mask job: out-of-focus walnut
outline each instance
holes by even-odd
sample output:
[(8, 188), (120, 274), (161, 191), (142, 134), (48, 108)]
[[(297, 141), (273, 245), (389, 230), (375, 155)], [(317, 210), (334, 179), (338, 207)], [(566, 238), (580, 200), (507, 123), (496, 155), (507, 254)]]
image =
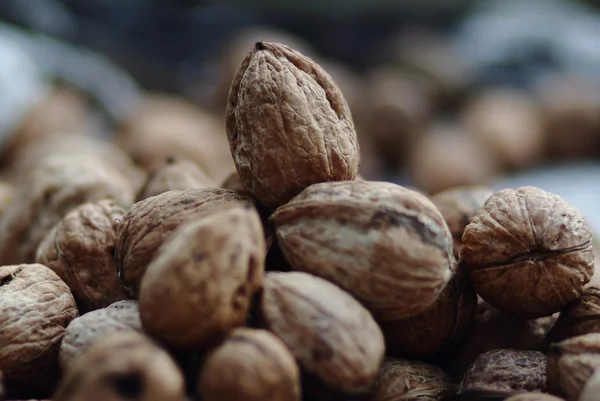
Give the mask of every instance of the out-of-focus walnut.
[[(579, 401), (596, 401), (600, 392), (600, 369), (597, 369), (587, 382), (584, 387), (582, 391), (580, 396)], [(553, 401), (552, 399), (547, 401)], [(538, 400), (541, 401), (546, 401), (544, 400)], [(536, 401), (535, 399), (531, 401)]]
[(242, 182), (237, 171), (234, 171), (222, 182), (221, 187), (222, 188), (235, 191), (247, 195), (245, 196), (250, 196), (249, 192), (247, 191)]

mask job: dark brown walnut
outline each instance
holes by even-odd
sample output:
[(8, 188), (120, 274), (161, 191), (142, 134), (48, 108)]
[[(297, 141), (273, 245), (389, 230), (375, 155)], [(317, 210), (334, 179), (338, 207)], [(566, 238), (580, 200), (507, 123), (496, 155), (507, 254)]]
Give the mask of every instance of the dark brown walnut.
[(297, 401), (301, 400), (300, 376), (299, 369), (293, 356), (283, 342), (273, 334), (265, 330), (241, 328), (235, 330), (221, 345), (209, 354), (202, 368), (199, 383), (199, 393), (204, 401), (240, 400), (253, 401)]
[(314, 61), (285, 45), (269, 42), (258, 42), (241, 63), (231, 87), (227, 106), (226, 127), (231, 150), (238, 173), (247, 190), (268, 208), (273, 209), (284, 204), (311, 184), (322, 182), (353, 180), (358, 170), (359, 160), (359, 147), (350, 110), (340, 90), (329, 75)]
[(36, 262), (44, 265), (55, 271), (69, 287), (82, 313), (92, 310), (105, 307), (117, 301), (128, 298), (118, 278), (114, 261), (115, 239), (113, 223), (125, 214), (125, 209), (111, 200), (103, 200), (95, 203), (86, 203), (70, 211), (48, 234), (38, 247), (36, 257)]
[(270, 219), (275, 225), (278, 242), (286, 259), (295, 270), (301, 270), (328, 279), (349, 292), (360, 300), (381, 320), (393, 320), (413, 316), (423, 312), (435, 301), (451, 277), (453, 260), (451, 234), (441, 215), (430, 200), (418, 193), (391, 183), (362, 181), (347, 181), (335, 183), (323, 183), (312, 185), (274, 213)]
[[(563, 401), (562, 399), (550, 394), (538, 392), (529, 392), (517, 394), (505, 399), (505, 401)], [(592, 399), (588, 400), (591, 401)]]
[(596, 401), (598, 398), (598, 394), (600, 394), (600, 369), (597, 369), (595, 372), (587, 382), (584, 387), (579, 398), (579, 401)]
[(93, 202), (105, 199), (111, 199), (125, 207), (133, 203), (134, 193), (131, 182), (116, 169), (101, 160), (90, 155), (66, 155), (59, 154), (54, 157), (44, 158), (21, 184), (18, 199), (7, 211), (0, 224), (0, 264), (30, 263), (35, 260), (37, 247), (54, 226), (72, 209), (87, 202)]
[(384, 335), (386, 344), (386, 355), (410, 357), (415, 358), (427, 358), (446, 351), (452, 348), (462, 339), (469, 329), (474, 319), (477, 306), (477, 298), (474, 290), (464, 275), (457, 273), (451, 280), (434, 303), (424, 313), (405, 319), (379, 322)]
[(469, 368), (459, 386), (457, 394), (464, 397), (485, 397), (502, 396), (506, 397), (523, 392), (544, 391), (546, 387), (546, 372), (547, 358), (543, 353), (536, 351), (505, 349), (498, 349), (481, 354)]
[(172, 157), (166, 159), (165, 164), (149, 175), (147, 180), (137, 197), (138, 201), (173, 190), (180, 190), (206, 188), (213, 188), (217, 186), (214, 181), (203, 172), (198, 165), (191, 161), (183, 158), (176, 158)]
[(52, 390), (59, 373), (58, 364), (58, 351), (66, 327), (78, 314), (75, 301), (69, 289), (56, 273), (41, 264), (24, 264), (0, 267), (0, 367), (7, 380), (44, 391)]
[(561, 312), (555, 324), (547, 336), (547, 342), (558, 342), (576, 336), (592, 333), (600, 333), (600, 289), (596, 287), (587, 287), (580, 296), (565, 307)]
[(582, 213), (559, 196), (535, 187), (521, 187), (502, 190), (492, 195), (466, 228), (462, 240), (462, 246), (460, 254), (461, 264), (469, 273), (470, 278), (478, 294), (489, 303), (501, 309), (531, 318), (546, 316), (559, 311), (580, 295), (594, 273), (594, 252), (592, 248), (590, 229)]
[(249, 200), (239, 193), (223, 189), (191, 189), (182, 191), (170, 191), (134, 204), (118, 223), (116, 227), (115, 252), (115, 261), (119, 277), (127, 290), (132, 296), (137, 296), (139, 284), (149, 264), (155, 257), (159, 248), (175, 229), (179, 227), (182, 223), (214, 213), (218, 209), (233, 206), (241, 206), (250, 204)]
[(552, 344), (548, 353), (547, 380), (548, 391), (556, 395), (563, 396), (569, 401), (577, 401), (584, 387), (595, 371), (599, 370), (600, 366), (600, 334), (595, 333), (570, 338), (561, 342)]
[(384, 362), (379, 372), (378, 377), (370, 396), (369, 401), (414, 400), (433, 401), (438, 401), (443, 400), (454, 394), (456, 390), (456, 386), (450, 379), (446, 373), (436, 366), (423, 362), (405, 359), (396, 359), (388, 358)]
[(493, 190), (489, 188), (476, 186), (472, 187), (461, 187), (453, 188), (437, 193), (430, 198), (444, 218), (449, 228), (453, 238), (453, 242), (454, 256), (458, 258), (462, 242), (462, 237), (464, 230), (476, 213), (480, 210), (487, 199), (493, 194)]
[(150, 401), (186, 401), (183, 374), (169, 354), (141, 333), (130, 331), (113, 334), (100, 341), (70, 364), (54, 396), (52, 401), (125, 401), (129, 400)]
[(259, 215), (250, 205), (219, 211), (181, 226), (161, 248), (157, 257), (149, 266), (141, 282), (139, 302), (141, 319), (144, 330), (172, 347), (191, 349), (201, 349), (221, 340), (236, 327), (244, 325), (248, 315), (251, 299), (261, 286), (264, 270), (266, 248), (263, 231)]
[(370, 313), (357, 301), (334, 284), (310, 274), (299, 272), (268, 272), (265, 277), (260, 312), (263, 324), (283, 341), (294, 355), (306, 372), (317, 377), (325, 384), (331, 388), (345, 394), (366, 394), (374, 382), (384, 354), (384, 342), (382, 333)]
[(67, 368), (76, 357), (84, 353), (97, 342), (102, 340), (103, 338), (116, 332), (125, 331), (141, 331), (141, 324), (138, 305), (136, 301), (132, 300), (122, 300), (114, 303), (105, 308), (99, 309), (85, 314), (73, 320), (66, 328), (60, 347), (59, 357), (60, 363), (63, 368)]

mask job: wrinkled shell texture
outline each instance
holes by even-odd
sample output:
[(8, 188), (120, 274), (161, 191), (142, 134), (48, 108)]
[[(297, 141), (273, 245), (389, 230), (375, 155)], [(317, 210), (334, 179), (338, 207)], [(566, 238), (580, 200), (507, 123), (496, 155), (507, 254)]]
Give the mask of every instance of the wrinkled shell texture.
[(553, 344), (550, 348), (548, 355), (547, 378), (548, 389), (551, 393), (565, 397), (569, 401), (574, 401), (578, 400), (581, 392), (585, 385), (596, 370), (600, 369), (600, 334), (594, 333), (568, 339), (561, 342)]
[(515, 189), (506, 189), (493, 194), (467, 227), (462, 239), (461, 262), (468, 271), (477, 293), (485, 300), (498, 308), (532, 318), (549, 315), (560, 310), (570, 302), (579, 296), (594, 273), (594, 253), (592, 247), (590, 229), (581, 212), (560, 197), (534, 187), (522, 187)]
[(70, 288), (82, 312), (105, 307), (117, 301), (128, 298), (118, 278), (114, 261), (115, 237), (113, 226), (114, 221), (121, 218), (125, 213), (125, 209), (109, 199), (95, 203), (86, 203), (69, 212), (52, 230), (41, 243), (37, 251), (36, 261), (50, 268), (60, 276)]
[(106, 338), (95, 345), (87, 352), (75, 360), (68, 368), (61, 384), (53, 397), (53, 401), (122, 401), (127, 400), (150, 401), (185, 401), (184, 379), (181, 371), (169, 354), (145, 336), (136, 332), (120, 332)]
[(274, 332), (290, 349), (303, 368), (310, 373), (315, 375), (332, 388), (348, 394), (366, 392), (373, 383), (383, 358), (384, 350), (383, 336), (372, 316), (364, 307), (348, 294), (330, 282), (303, 272), (268, 272), (264, 279), (261, 315), (267, 328)]
[[(550, 394), (543, 393), (539, 392), (532, 392), (530, 393), (523, 393), (517, 394), (505, 399), (505, 401), (563, 401), (562, 399), (557, 397)], [(585, 401), (593, 401), (591, 399)]]
[(600, 289), (595, 287), (587, 287), (580, 296), (561, 311), (560, 315), (548, 335), (547, 342), (556, 342), (564, 340), (568, 338), (591, 333), (600, 333)]
[(463, 275), (456, 274), (432, 306), (423, 313), (412, 317), (395, 321), (379, 322), (386, 341), (386, 354), (389, 355), (419, 358), (431, 357), (456, 345), (465, 335), (473, 322), (477, 306), (477, 298), (473, 288)]
[(50, 157), (39, 164), (36, 169), (22, 186), (22, 191), (18, 197), (20, 201), (13, 204), (0, 224), (0, 265), (34, 262), (38, 245), (57, 223), (73, 208), (83, 203), (111, 199), (124, 206), (128, 206), (133, 203), (134, 195), (130, 181), (109, 165), (88, 155), (79, 157), (75, 155)]
[(219, 208), (224, 207), (248, 204), (248, 200), (241, 195), (233, 191), (221, 189), (192, 189), (183, 191), (170, 191), (134, 204), (121, 220), (116, 229), (116, 240), (115, 261), (120, 279), (132, 295), (137, 295), (139, 284), (150, 262), (154, 259), (159, 248), (171, 233), (183, 223), (212, 213)]
[(283, 343), (274, 335), (268, 331), (262, 330), (241, 328), (234, 331), (222, 345), (211, 353), (204, 364), (200, 379), (200, 393), (204, 401), (242, 400), (249, 401), (299, 401), (301, 392), (300, 387), (300, 373), (294, 357)]
[(368, 401), (381, 401), (402, 400), (409, 401), (413, 400), (436, 401), (443, 399), (454, 394), (456, 387), (451, 381), (449, 377), (438, 367), (424, 362), (402, 359), (386, 359), (381, 368), (376, 382), (371, 395)]
[(546, 365), (547, 359), (545, 355), (538, 351), (502, 349), (487, 352), (480, 355), (471, 366), (460, 384), (458, 394), (504, 395), (508, 396), (522, 392), (541, 391), (545, 390), (546, 384)]
[(0, 368), (8, 379), (44, 390), (51, 386), (58, 369), (58, 349), (66, 327), (78, 314), (75, 301), (67, 285), (51, 270), (39, 264), (0, 266)]
[(248, 314), (251, 299), (260, 287), (263, 278), (266, 248), (260, 217), (254, 208), (249, 205), (218, 212), (183, 226), (165, 243), (158, 256), (150, 265), (142, 281), (140, 292), (140, 313), (144, 329), (171, 346), (185, 348), (199, 349), (223, 338), (233, 329), (244, 324)]
[(335, 183), (324, 183), (312, 185), (274, 213), (271, 218), (275, 225), (278, 242), (286, 259), (294, 270), (301, 270), (332, 281), (359, 299), (381, 320), (401, 319), (422, 313), (435, 301), (452, 276), (452, 238), (445, 222), (433, 204), (421, 194), (390, 183), (362, 181), (346, 181)]
[(59, 358), (61, 366), (65, 368), (78, 356), (85, 352), (96, 343), (112, 333), (123, 331), (141, 330), (141, 324), (137, 302), (133, 300), (123, 300), (115, 303), (105, 308), (89, 312), (73, 320), (66, 328), (60, 348)]
[(600, 369), (593, 374), (584, 387), (579, 399), (579, 401), (596, 401), (600, 392)]
[(320, 182), (353, 180), (358, 170), (359, 160), (359, 147), (350, 110), (340, 90), (329, 75), (311, 59), (282, 44), (265, 42), (258, 42), (241, 63), (232, 84), (228, 100), (226, 116), (226, 127), (232, 154), (239, 174), (246, 188), (264, 205), (273, 209), (285, 203), (309, 185)]

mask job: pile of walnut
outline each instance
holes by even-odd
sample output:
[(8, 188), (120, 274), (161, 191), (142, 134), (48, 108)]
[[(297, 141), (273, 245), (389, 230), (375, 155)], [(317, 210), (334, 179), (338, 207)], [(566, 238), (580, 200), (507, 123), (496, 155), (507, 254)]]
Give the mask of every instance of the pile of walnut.
[[(189, 159), (168, 159), (157, 171), (149, 146), (132, 127), (120, 135), (126, 146), (140, 146), (135, 161), (153, 174), (147, 175), (114, 145), (71, 136), (48, 141), (14, 145), (11, 175), (18, 177), (18, 186), (5, 185), (0, 211), (0, 399), (49, 398), (56, 400), (230, 401), (367, 400), (373, 401), (466, 399), (555, 400), (597, 400), (600, 382), (600, 290), (587, 286), (595, 270), (590, 229), (581, 213), (560, 197), (531, 186), (492, 192), (484, 188), (456, 188), (431, 197), (391, 183), (359, 180), (359, 145), (348, 105), (332, 78), (312, 60), (284, 45), (259, 41), (245, 57), (230, 88), (226, 118), (227, 138), (237, 173), (225, 178), (226, 163), (206, 168), (193, 161), (193, 145)], [(157, 102), (149, 115), (168, 105)]]

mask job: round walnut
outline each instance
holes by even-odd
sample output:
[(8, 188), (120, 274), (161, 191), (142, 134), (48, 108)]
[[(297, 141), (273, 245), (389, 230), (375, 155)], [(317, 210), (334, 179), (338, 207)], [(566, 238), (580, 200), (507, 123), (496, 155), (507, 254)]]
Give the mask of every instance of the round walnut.
[[(505, 401), (563, 401), (562, 399), (552, 395), (544, 393), (538, 392), (529, 392), (517, 394), (505, 399)], [(592, 399), (588, 400), (591, 401)]]
[(204, 401), (240, 400), (251, 401), (297, 401), (301, 400), (300, 375), (299, 370), (294, 357), (280, 339), (268, 331), (257, 329), (240, 328), (235, 330), (221, 345), (209, 354), (204, 364), (200, 375), (199, 386), (199, 393)]
[(523, 392), (544, 391), (546, 386), (546, 365), (547, 359), (545, 355), (538, 351), (515, 350), (509, 349), (498, 349), (481, 354), (470, 367), (459, 386), (457, 394), (463, 397), (468, 396), (472, 397), (477, 396), (481, 398), (499, 396), (506, 397)]
[(248, 315), (251, 299), (260, 287), (263, 278), (266, 248), (260, 217), (253, 207), (248, 205), (219, 211), (209, 216), (192, 221), (180, 227), (162, 247), (157, 258), (150, 264), (141, 282), (139, 303), (143, 329), (171, 346), (179, 348), (201, 349), (223, 339), (233, 329), (244, 324)]
[(170, 355), (141, 333), (133, 332), (122, 332), (111, 335), (99, 342), (78, 358), (69, 366), (57, 391), (53, 397), (53, 401), (120, 401), (127, 400), (150, 401), (185, 401), (185, 387), (183, 374)]
[(36, 262), (45, 265), (57, 273), (69, 287), (79, 306), (81, 312), (92, 310), (105, 307), (117, 301), (128, 298), (118, 278), (114, 261), (115, 237), (113, 226), (114, 221), (121, 218), (125, 213), (124, 209), (111, 200), (103, 200), (96, 203), (86, 203), (70, 211), (52, 230), (41, 243), (37, 250)]
[(409, 318), (391, 321), (379, 322), (385, 338), (387, 355), (421, 358), (427, 358), (451, 349), (464, 337), (474, 319), (477, 306), (477, 298), (474, 290), (464, 275), (460, 274), (455, 274), (435, 302), (424, 312)]
[(581, 212), (560, 197), (534, 187), (521, 187), (516, 189), (505, 189), (492, 195), (466, 228), (462, 240), (461, 263), (468, 272), (478, 294), (489, 303), (501, 309), (531, 318), (550, 315), (558, 311), (580, 295), (594, 273), (594, 253), (592, 247), (590, 229)]
[(347, 293), (328, 281), (302, 272), (268, 272), (265, 277), (260, 308), (263, 324), (281, 338), (305, 370), (331, 388), (346, 394), (359, 394), (366, 393), (374, 382), (384, 354), (384, 342), (382, 333), (370, 313), (358, 302)]
[(444, 220), (431, 201), (421, 194), (391, 183), (362, 181), (346, 181), (335, 183), (324, 183), (312, 185), (274, 213), (271, 218), (275, 225), (278, 242), (286, 259), (295, 270), (301, 270), (322, 277), (335, 283), (359, 299), (381, 320), (393, 320), (413, 316), (423, 312), (435, 301), (452, 276), (452, 237)]
[(600, 333), (600, 289), (595, 287), (587, 287), (580, 296), (565, 307), (561, 312), (555, 324), (547, 336), (547, 342), (558, 342), (573, 337), (591, 333)]
[(403, 359), (396, 359), (388, 358), (384, 362), (379, 372), (377, 380), (373, 388), (369, 401), (408, 400), (438, 401), (454, 395), (456, 388), (446, 373), (443, 372), (439, 367), (426, 363), (418, 361)]
[(44, 391), (51, 390), (58, 376), (58, 351), (66, 327), (78, 314), (74, 298), (66, 284), (51, 270), (41, 264), (24, 264), (0, 267), (0, 368), (8, 380)]
[(118, 223), (116, 230), (115, 247), (115, 261), (119, 277), (125, 287), (132, 296), (137, 296), (139, 284), (149, 264), (155, 257), (159, 248), (170, 234), (183, 223), (213, 213), (218, 209), (233, 206), (242, 206), (250, 203), (246, 198), (236, 192), (222, 189), (191, 189), (182, 191), (170, 191), (134, 204)]
[(138, 306), (137, 302), (133, 300), (122, 300), (114, 303), (105, 308), (99, 309), (85, 314), (73, 320), (66, 328), (60, 347), (59, 357), (60, 363), (63, 368), (67, 368), (76, 357), (84, 353), (96, 343), (105, 337), (116, 332), (141, 330), (141, 325)]
[(240, 66), (232, 84), (227, 106), (226, 125), (231, 150), (237, 170), (247, 190), (268, 208), (273, 209), (284, 204), (311, 184), (332, 181), (353, 180), (358, 170), (359, 160), (359, 147), (350, 110), (340, 90), (329, 75), (313, 60), (282, 44), (267, 42), (258, 42), (248, 54)]

